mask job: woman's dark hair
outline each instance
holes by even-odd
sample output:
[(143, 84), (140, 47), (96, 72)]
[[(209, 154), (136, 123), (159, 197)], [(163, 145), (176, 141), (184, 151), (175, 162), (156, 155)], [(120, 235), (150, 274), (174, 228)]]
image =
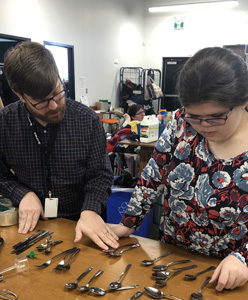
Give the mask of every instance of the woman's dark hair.
[(41, 44), (34, 42), (21, 42), (6, 52), (4, 58), (4, 71), (10, 87), (16, 92), (22, 95), (25, 93), (35, 99), (42, 99), (52, 92), (56, 85), (59, 77), (59, 73), (52, 53)]
[(131, 118), (132, 120), (132, 117), (136, 117), (135, 116), (140, 109), (143, 109), (142, 105), (138, 104), (134, 104), (130, 106), (127, 111), (128, 114)]
[(248, 73), (247, 66), (244, 60), (229, 49), (217, 47), (211, 47), (200, 50), (186, 62), (180, 73), (178, 78), (177, 89), (181, 104), (186, 107), (197, 104), (202, 104), (208, 102), (213, 102), (221, 106), (234, 107), (244, 104), (248, 99)]

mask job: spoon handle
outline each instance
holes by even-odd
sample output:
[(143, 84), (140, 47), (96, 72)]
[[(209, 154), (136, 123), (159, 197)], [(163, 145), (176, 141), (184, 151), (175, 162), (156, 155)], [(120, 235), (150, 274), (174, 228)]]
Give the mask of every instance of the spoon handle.
[(206, 278), (200, 289), (198, 293), (201, 293), (203, 288), (207, 285), (211, 278), (212, 277), (206, 277)]
[[(119, 252), (121, 254), (124, 252), (133, 248), (139, 247), (139, 244), (137, 243), (135, 244), (134, 244), (131, 246), (124, 249)], [(117, 251), (117, 253), (118, 253), (118, 252)]]
[(176, 260), (178, 261), (173, 261), (169, 263), (166, 265), (167, 267), (171, 265), (172, 264), (183, 263), (187, 263), (192, 261), (190, 260)]
[(169, 272), (176, 271), (177, 270), (181, 270), (179, 271), (185, 270), (192, 269), (197, 267), (197, 265), (193, 265), (185, 267), (171, 269)]
[(120, 282), (121, 279), (126, 272), (132, 265), (130, 264), (128, 264), (121, 274), (117, 281), (118, 282)]
[(88, 283), (88, 285), (97, 277), (100, 275), (104, 272), (103, 270), (99, 270), (90, 280)]
[(202, 271), (195, 274), (195, 276), (197, 276), (209, 271), (216, 269), (216, 267), (214, 266), (210, 266), (210, 267)]
[(121, 287), (115, 290), (118, 291), (130, 289), (139, 288), (139, 285), (129, 285), (131, 286), (127, 286)]
[(153, 259), (152, 259), (154, 262), (159, 259), (161, 258), (169, 255), (172, 254), (172, 251), (170, 251), (168, 252)]
[(79, 281), (80, 280), (86, 275), (93, 269), (93, 267), (89, 267), (86, 271), (81, 274), (76, 280), (75, 283), (78, 283)]

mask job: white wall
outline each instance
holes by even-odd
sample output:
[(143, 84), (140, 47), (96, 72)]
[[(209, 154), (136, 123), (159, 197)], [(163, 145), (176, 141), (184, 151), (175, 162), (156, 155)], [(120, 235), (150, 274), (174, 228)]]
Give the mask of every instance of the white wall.
[[(111, 101), (113, 106), (118, 106), (118, 97), (119, 67), (126, 66), (139, 66), (143, 65), (143, 47), (142, 42), (144, 38), (144, 9), (143, 0), (69, 0), (0, 0), (1, 10), (1, 26), (0, 32), (4, 34), (26, 37), (41, 43), (45, 40), (65, 44), (74, 45), (76, 98), (77, 100), (83, 95), (85, 91), (81, 89), (80, 80), (80, 76), (85, 77), (85, 82), (88, 89), (88, 97), (90, 105), (94, 105), (99, 99), (107, 99)], [(119, 59), (119, 65), (114, 65), (114, 59)]]
[[(162, 68), (162, 56), (188, 56), (193, 54), (199, 49), (207, 46), (248, 43), (248, 0), (239, 0), (240, 6), (231, 10), (195, 12), (196, 13), (164, 14), (149, 14), (147, 10), (149, 4), (159, 5), (186, 2), (186, 0), (72, 0), (0, 0), (1, 12), (0, 32), (4, 34), (26, 37), (41, 43), (45, 40), (65, 44), (74, 45), (76, 97), (77, 101), (85, 92), (81, 89), (80, 76), (85, 77), (85, 82), (88, 89), (88, 98), (91, 106), (100, 99), (107, 99), (111, 101), (113, 106), (118, 106), (119, 67), (127, 67)], [(185, 26), (183, 30), (174, 30), (174, 17), (184, 17)], [(114, 65), (114, 59), (119, 59), (119, 65)]]
[[(146, 67), (152, 66), (158, 68), (162, 68), (162, 57), (192, 56), (199, 49), (210, 46), (219, 46), (237, 44), (248, 44), (248, 0), (238, 0), (239, 4), (237, 7), (231, 9), (209, 10), (191, 12), (169, 13), (162, 13), (152, 14), (147, 12), (145, 18), (145, 54), (144, 59)], [(199, 2), (201, 1), (195, 1), (179, 0), (175, 1), (157, 0), (146, 0), (146, 12), (149, 6), (160, 6), (164, 4), (186, 3)], [(184, 18), (184, 30), (174, 30), (174, 19)]]

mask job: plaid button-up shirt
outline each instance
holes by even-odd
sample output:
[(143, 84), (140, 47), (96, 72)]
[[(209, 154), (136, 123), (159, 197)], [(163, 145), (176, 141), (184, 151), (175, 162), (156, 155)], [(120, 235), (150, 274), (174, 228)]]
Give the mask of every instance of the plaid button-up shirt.
[[(104, 129), (98, 117), (93, 110), (73, 100), (66, 99), (66, 112), (64, 118), (60, 123), (59, 131), (53, 148), (50, 155), (51, 185), (52, 197), (59, 197), (58, 217), (69, 217), (78, 214), (84, 210), (91, 210), (100, 214), (103, 210), (110, 194), (113, 177), (112, 171), (106, 149), (106, 141)], [(48, 189), (44, 171), (44, 161), (42, 153), (32, 132), (27, 119), (27, 110), (24, 104), (20, 100), (5, 107), (0, 113), (0, 194), (11, 200), (14, 206), (18, 206), (24, 195), (28, 192), (33, 191), (39, 198), (44, 206), (45, 197), (48, 197)], [(54, 124), (49, 124), (45, 127), (36, 122), (34, 118), (30, 116), (36, 128), (37, 133), (42, 144), (45, 148), (49, 140)], [(10, 170), (14, 171), (14, 175)]]

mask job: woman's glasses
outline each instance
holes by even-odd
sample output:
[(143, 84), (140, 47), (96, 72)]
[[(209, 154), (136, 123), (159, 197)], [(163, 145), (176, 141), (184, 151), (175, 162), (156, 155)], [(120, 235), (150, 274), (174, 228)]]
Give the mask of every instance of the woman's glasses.
[(226, 122), (233, 109), (232, 107), (225, 117), (221, 118), (212, 118), (206, 119), (191, 117), (184, 117), (184, 120), (191, 124), (195, 125), (199, 125), (204, 121), (213, 126), (217, 126), (224, 125)]
[(145, 111), (143, 110), (137, 113), (136, 114), (136, 115), (140, 115), (145, 113)]

